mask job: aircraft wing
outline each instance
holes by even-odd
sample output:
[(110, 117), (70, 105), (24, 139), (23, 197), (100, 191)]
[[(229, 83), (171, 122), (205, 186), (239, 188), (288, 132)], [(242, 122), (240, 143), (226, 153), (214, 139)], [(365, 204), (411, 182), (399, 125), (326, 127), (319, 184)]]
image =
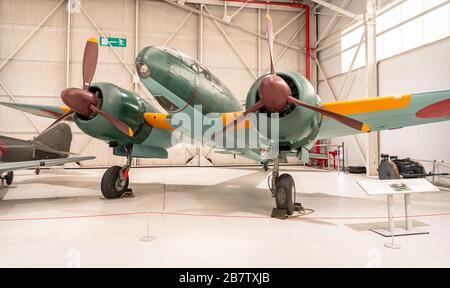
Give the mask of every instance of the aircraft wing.
[[(378, 131), (390, 129), (395, 129), (410, 126), (450, 120), (450, 90), (444, 91), (414, 94), (408, 94), (400, 96), (393, 96), (369, 98), (353, 99), (352, 100), (323, 103), (323, 108), (331, 111), (349, 116), (369, 125), (371, 131)], [(319, 139), (350, 135), (360, 133), (359, 131), (343, 125), (332, 119), (324, 117), (321, 126), (319, 134)]]
[(11, 163), (0, 162), (0, 173), (26, 169), (30, 168), (47, 167), (62, 165), (68, 163), (78, 162), (88, 160), (96, 158), (92, 156), (87, 156), (85, 157), (60, 158), (55, 159), (51, 159), (35, 160), (19, 162), (9, 162)]
[[(0, 102), (0, 105), (2, 105), (18, 110), (39, 116), (44, 117), (56, 119), (62, 115), (70, 110), (67, 106), (62, 105), (62, 106), (37, 105), (31, 104), (25, 104), (6, 102)], [(65, 120), (73, 121), (72, 115)]]

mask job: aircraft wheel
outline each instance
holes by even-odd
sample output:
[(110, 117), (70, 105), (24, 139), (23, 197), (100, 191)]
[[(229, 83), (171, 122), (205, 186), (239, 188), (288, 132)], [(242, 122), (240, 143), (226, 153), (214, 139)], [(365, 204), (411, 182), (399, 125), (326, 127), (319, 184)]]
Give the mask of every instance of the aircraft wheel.
[(292, 215), (295, 210), (295, 199), (296, 195), (295, 188), (295, 184), (293, 179), (291, 175), (287, 174), (282, 174), (278, 179), (276, 187), (275, 192), (276, 205), (278, 209), (282, 209), (286, 210), (288, 215)]
[(381, 180), (395, 179), (399, 179), (400, 177), (399, 171), (397, 166), (394, 162), (390, 161), (382, 161), (378, 168), (379, 178)]
[(10, 173), (9, 171), (5, 177), (6, 183), (8, 186), (12, 184), (13, 182), (14, 173), (11, 171)]
[(104, 174), (101, 181), (101, 191), (104, 197), (108, 199), (113, 199), (121, 197), (123, 193), (128, 190), (129, 181), (129, 177), (127, 177), (126, 181), (121, 181), (119, 175), (120, 171), (122, 168), (118, 166), (113, 166), (108, 169)]
[(41, 174), (40, 173), (40, 168), (36, 168), (35, 173), (37, 175)]

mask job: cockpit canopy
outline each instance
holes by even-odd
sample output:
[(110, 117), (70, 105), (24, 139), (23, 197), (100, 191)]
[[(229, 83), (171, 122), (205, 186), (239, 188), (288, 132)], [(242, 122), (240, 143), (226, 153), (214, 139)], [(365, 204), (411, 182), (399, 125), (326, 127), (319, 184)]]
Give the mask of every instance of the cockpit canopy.
[(194, 72), (199, 75), (203, 75), (206, 79), (214, 83), (221, 91), (231, 95), (231, 93), (229, 89), (213, 74), (205, 67), (198, 62), (198, 61), (174, 48), (162, 47), (156, 47), (177, 58), (182, 62), (189, 68)]

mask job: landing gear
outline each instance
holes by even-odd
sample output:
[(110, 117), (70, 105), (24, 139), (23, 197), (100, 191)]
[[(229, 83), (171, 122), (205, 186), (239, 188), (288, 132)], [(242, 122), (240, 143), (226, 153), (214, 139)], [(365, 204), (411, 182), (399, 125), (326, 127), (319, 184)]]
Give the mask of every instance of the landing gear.
[(106, 199), (114, 199), (122, 197), (126, 193), (132, 193), (132, 190), (128, 188), (129, 182), (129, 177), (128, 173), (131, 166), (132, 160), (131, 151), (132, 153), (132, 145), (124, 147), (127, 153), (127, 161), (126, 165), (122, 167), (118, 166), (114, 166), (109, 168), (104, 174), (101, 181), (101, 191), (103, 195)]
[(13, 182), (14, 174), (11, 170), (11, 172), (8, 172), (5, 178), (6, 182), (6, 183), (9, 187)]
[(11, 171), (12, 172), (7, 172), (6, 176), (3, 176), (0, 172), (0, 188), (2, 188), (6, 185), (10, 186), (13, 182), (14, 173)]
[(282, 209), (286, 210), (287, 215), (292, 215), (295, 210), (295, 203), (296, 197), (295, 184), (293, 179), (291, 175), (287, 174), (283, 174), (279, 177), (277, 185), (275, 189), (275, 193), (276, 205), (277, 209)]
[(268, 161), (267, 159), (266, 161), (261, 163), (263, 166), (264, 171), (268, 171), (269, 170), (269, 166)]
[(40, 168), (39, 167), (35, 169), (35, 174), (38, 175), (40, 174)]
[(275, 156), (271, 178), (269, 178), (269, 188), (272, 194), (276, 201), (276, 208), (274, 208), (272, 213), (272, 217), (277, 218), (285, 219), (287, 215), (291, 215), (298, 210), (297, 207), (301, 207), (301, 205), (295, 203), (296, 197), (295, 184), (293, 179), (291, 175), (287, 174), (283, 174), (279, 177), (279, 172), (280, 154), (277, 158)]

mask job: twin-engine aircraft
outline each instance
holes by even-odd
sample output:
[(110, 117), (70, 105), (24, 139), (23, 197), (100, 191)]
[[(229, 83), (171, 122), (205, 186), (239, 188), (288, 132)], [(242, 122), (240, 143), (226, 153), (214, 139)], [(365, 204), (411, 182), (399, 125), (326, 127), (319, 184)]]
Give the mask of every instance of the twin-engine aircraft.
[[(128, 190), (130, 169), (133, 157), (144, 158), (167, 158), (167, 148), (176, 144), (176, 133), (182, 133), (196, 140), (266, 164), (269, 159), (274, 162), (270, 189), (276, 200), (276, 206), (291, 215), (295, 209), (295, 190), (293, 178), (288, 174), (279, 175), (279, 157), (294, 151), (302, 155), (319, 139), (384, 130), (448, 120), (450, 119), (450, 91), (445, 91), (384, 97), (369, 98), (323, 103), (308, 80), (296, 72), (276, 70), (273, 55), (274, 36), (271, 17), (266, 15), (266, 29), (270, 58), (270, 72), (256, 80), (248, 92), (245, 111), (241, 111), (241, 105), (228, 88), (206, 68), (193, 59), (175, 50), (164, 47), (147, 47), (140, 51), (135, 62), (138, 75), (147, 89), (168, 113), (161, 113), (157, 108), (134, 93), (110, 83), (91, 83), (96, 69), (98, 54), (98, 42), (93, 37), (86, 42), (83, 63), (83, 88), (69, 88), (62, 91), (61, 97), (66, 106), (51, 106), (5, 103), (1, 104), (36, 115), (58, 119), (54, 123), (71, 118), (84, 133), (107, 142), (113, 148), (114, 154), (127, 157), (127, 163), (123, 167), (113, 166), (106, 171), (101, 182), (101, 190), (105, 198), (118, 198)], [(270, 123), (276, 123), (277, 132), (262, 133), (263, 124), (258, 116), (264, 114)], [(241, 140), (238, 131), (258, 136), (256, 145), (250, 145), (250, 137), (244, 136), (243, 146), (235, 144)], [(201, 118), (201, 133), (186, 133), (195, 130), (195, 119), (199, 114)], [(224, 140), (235, 145), (217, 145)], [(208, 128), (214, 127), (213, 133), (208, 132)]]

